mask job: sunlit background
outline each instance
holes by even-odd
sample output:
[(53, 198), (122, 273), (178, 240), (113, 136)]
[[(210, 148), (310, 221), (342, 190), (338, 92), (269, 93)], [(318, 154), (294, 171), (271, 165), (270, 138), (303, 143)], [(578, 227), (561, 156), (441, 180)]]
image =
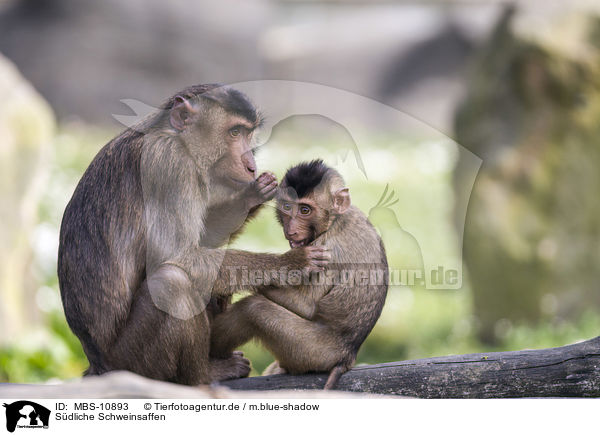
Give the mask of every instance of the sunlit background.
[[(121, 99), (134, 99), (153, 105), (188, 84), (273, 79), (315, 83), (381, 102), (420, 127), (415, 130), (380, 127), (372, 112), (356, 113), (368, 140), (357, 140), (344, 125), (318, 114), (293, 116), (278, 123), (257, 157), (259, 168), (282, 176), (288, 167), (302, 160), (322, 158), (342, 172), (349, 186), (353, 202), (371, 217), (387, 185), (398, 201), (373, 221), (382, 235), (392, 268), (404, 268), (421, 254), (445, 265), (462, 261), (463, 286), (458, 289), (430, 289), (423, 285), (391, 287), (381, 318), (359, 353), (358, 363), (374, 363), (459, 353), (557, 346), (596, 336), (600, 330), (600, 292), (596, 275), (600, 259), (600, 171), (600, 7), (592, 1), (532, 2), (433, 2), (265, 0), (207, 2), (163, 1), (0, 0), (0, 259), (0, 382), (35, 382), (78, 377), (88, 365), (80, 345), (64, 321), (55, 271), (61, 215), (82, 173), (100, 148), (123, 128), (111, 114), (132, 114)], [(283, 252), (288, 247), (268, 206), (233, 246), (255, 251)], [(254, 342), (243, 347), (257, 375), (273, 358)], [(471, 152), (482, 160), (472, 192), (473, 161), (463, 158)], [(351, 148), (357, 145), (365, 171), (360, 170)]]

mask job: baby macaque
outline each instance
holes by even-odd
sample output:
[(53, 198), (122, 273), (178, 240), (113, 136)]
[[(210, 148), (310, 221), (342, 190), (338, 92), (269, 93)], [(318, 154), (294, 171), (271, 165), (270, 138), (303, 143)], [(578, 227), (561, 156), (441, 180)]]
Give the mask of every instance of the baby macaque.
[(288, 170), (281, 184), (277, 197), (277, 217), (291, 248), (326, 246), (331, 257), (320, 264), (323, 270), (310, 273), (304, 272), (301, 279), (288, 279), (275, 284), (266, 282), (250, 287), (256, 294), (244, 298), (216, 317), (212, 328), (211, 353), (215, 358), (229, 355), (234, 349), (252, 339), (258, 339), (276, 358), (275, 369), (270, 372), (298, 374), (309, 372), (330, 372), (325, 389), (333, 388), (342, 374), (353, 366), (358, 350), (374, 326), (382, 311), (388, 289), (388, 266), (382, 241), (363, 213), (351, 204), (350, 194), (340, 174), (319, 160), (302, 163)]

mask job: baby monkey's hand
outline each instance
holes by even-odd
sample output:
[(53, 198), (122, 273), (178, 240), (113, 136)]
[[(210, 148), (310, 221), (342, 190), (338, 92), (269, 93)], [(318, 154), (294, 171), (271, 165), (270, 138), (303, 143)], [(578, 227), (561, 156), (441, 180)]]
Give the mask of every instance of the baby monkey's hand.
[(316, 272), (323, 271), (328, 264), (330, 263), (331, 259), (331, 253), (329, 249), (325, 246), (308, 246), (301, 248), (305, 251), (307, 266), (303, 269), (307, 272)]
[(283, 266), (290, 270), (300, 270), (309, 273), (323, 271), (324, 269), (329, 263), (331, 259), (331, 254), (329, 249), (324, 246), (304, 246), (291, 249), (282, 255), (283, 259)]

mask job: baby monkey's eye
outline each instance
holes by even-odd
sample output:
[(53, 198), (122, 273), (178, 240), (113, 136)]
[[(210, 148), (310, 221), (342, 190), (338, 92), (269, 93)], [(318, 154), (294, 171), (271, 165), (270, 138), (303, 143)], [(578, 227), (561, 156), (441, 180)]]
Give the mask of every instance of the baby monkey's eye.
[(290, 203), (283, 203), (282, 207), (284, 211), (290, 211), (292, 208)]
[(229, 134), (233, 137), (237, 137), (239, 136), (241, 132), (240, 128), (236, 127), (233, 128), (229, 130)]
[(306, 216), (310, 214), (312, 210), (309, 206), (304, 205), (299, 207), (300, 214)]

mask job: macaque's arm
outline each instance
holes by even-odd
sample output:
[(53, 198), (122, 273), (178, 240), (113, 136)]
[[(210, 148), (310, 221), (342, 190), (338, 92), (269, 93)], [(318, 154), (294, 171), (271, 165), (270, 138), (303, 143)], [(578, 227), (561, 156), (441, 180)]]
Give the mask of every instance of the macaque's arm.
[(211, 232), (203, 236), (202, 241), (202, 246), (215, 247), (219, 247), (234, 240), (242, 231), (246, 223), (254, 217), (266, 202), (274, 197), (278, 185), (276, 177), (271, 172), (264, 172), (252, 183), (245, 189), (208, 208), (206, 212), (205, 227), (211, 228)]

